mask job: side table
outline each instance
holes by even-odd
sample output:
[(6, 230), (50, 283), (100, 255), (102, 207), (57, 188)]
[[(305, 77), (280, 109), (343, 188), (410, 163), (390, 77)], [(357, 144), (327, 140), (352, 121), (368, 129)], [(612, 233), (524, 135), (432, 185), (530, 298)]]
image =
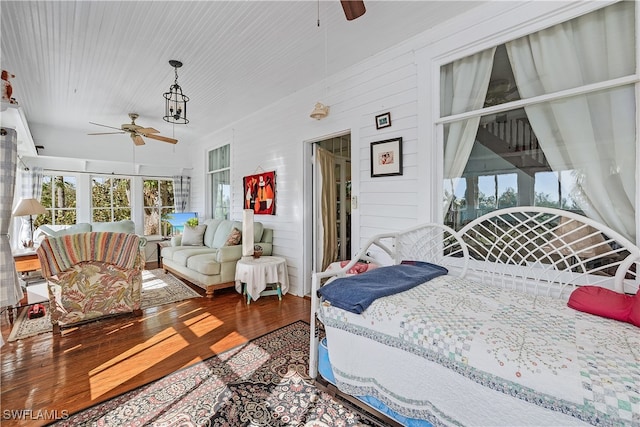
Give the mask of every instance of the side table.
[(13, 256), (15, 263), (16, 271), (20, 273), (25, 273), (38, 270), (42, 267), (41, 266), (38, 257), (35, 251), (31, 250), (26, 250), (20, 251), (13, 252)]
[(157, 268), (162, 268), (161, 261), (161, 252), (162, 248), (166, 247), (171, 246), (171, 241), (169, 240), (161, 240), (156, 242), (157, 248)]
[[(257, 300), (260, 296), (273, 295), (278, 295), (279, 299), (288, 291), (289, 286), (288, 273), (285, 258), (274, 256), (263, 256), (258, 258), (249, 257), (245, 257), (237, 262), (235, 278), (236, 282), (235, 288), (239, 293), (246, 294), (248, 305), (252, 300)], [(271, 290), (266, 290), (268, 284), (276, 287)]]

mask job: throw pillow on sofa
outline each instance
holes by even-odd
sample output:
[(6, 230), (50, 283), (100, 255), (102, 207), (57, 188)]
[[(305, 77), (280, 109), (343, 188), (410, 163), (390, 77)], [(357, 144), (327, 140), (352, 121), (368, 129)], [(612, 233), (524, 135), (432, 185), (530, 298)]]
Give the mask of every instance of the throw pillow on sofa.
[(193, 227), (185, 226), (183, 231), (181, 243), (184, 246), (204, 246), (204, 234), (207, 228), (204, 224)]
[(234, 227), (227, 237), (225, 244), (225, 246), (233, 246), (238, 245), (241, 241), (241, 231), (238, 229)]

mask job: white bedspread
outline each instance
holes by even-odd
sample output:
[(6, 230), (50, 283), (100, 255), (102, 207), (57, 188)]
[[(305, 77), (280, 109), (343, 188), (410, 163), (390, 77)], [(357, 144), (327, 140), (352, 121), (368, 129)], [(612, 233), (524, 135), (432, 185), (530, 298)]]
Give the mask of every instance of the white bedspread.
[[(375, 396), (403, 415), (449, 424), (482, 425), (526, 424), (537, 425), (569, 425), (583, 422), (601, 425), (640, 425), (640, 328), (627, 324), (579, 312), (568, 308), (565, 301), (478, 285), (465, 279), (443, 276), (405, 292), (377, 300), (360, 316), (331, 307), (322, 307), (320, 318), (327, 328), (329, 355), (339, 387), (350, 394)], [(376, 346), (370, 339), (386, 344)]]

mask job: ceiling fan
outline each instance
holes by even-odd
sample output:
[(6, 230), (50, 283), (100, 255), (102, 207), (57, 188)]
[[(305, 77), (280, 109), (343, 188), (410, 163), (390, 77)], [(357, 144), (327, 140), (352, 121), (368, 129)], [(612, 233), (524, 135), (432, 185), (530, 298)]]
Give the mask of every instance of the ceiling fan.
[(342, 6), (347, 20), (351, 21), (363, 15), (366, 11), (365, 4), (364, 6), (364, 1), (360, 0), (341, 0), (341, 4)]
[(135, 120), (140, 116), (136, 113), (128, 113), (132, 123), (122, 124), (120, 128), (110, 126), (92, 122), (90, 122), (91, 124), (118, 130), (118, 132), (89, 133), (88, 135), (122, 134), (129, 133), (135, 145), (144, 145), (143, 136), (148, 138), (170, 143), (175, 145), (179, 140), (160, 135), (156, 135), (160, 132), (153, 128), (143, 127), (136, 124)]

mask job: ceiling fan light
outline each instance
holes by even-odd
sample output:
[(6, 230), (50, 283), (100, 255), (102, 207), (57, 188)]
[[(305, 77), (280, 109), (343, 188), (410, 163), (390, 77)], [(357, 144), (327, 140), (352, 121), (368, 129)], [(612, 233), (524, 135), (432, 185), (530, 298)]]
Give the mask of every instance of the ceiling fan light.
[(319, 120), (324, 118), (327, 117), (329, 111), (329, 107), (319, 102), (317, 102), (314, 109), (310, 115), (310, 117)]
[(170, 90), (162, 95), (165, 97), (165, 114), (163, 118), (166, 122), (177, 124), (188, 124), (186, 105), (189, 100), (189, 97), (183, 94), (182, 89), (178, 84), (178, 79), (177, 68), (181, 67), (182, 65), (181, 61), (169, 60), (170, 65), (174, 67), (175, 71), (175, 80), (174, 84), (170, 86)]

